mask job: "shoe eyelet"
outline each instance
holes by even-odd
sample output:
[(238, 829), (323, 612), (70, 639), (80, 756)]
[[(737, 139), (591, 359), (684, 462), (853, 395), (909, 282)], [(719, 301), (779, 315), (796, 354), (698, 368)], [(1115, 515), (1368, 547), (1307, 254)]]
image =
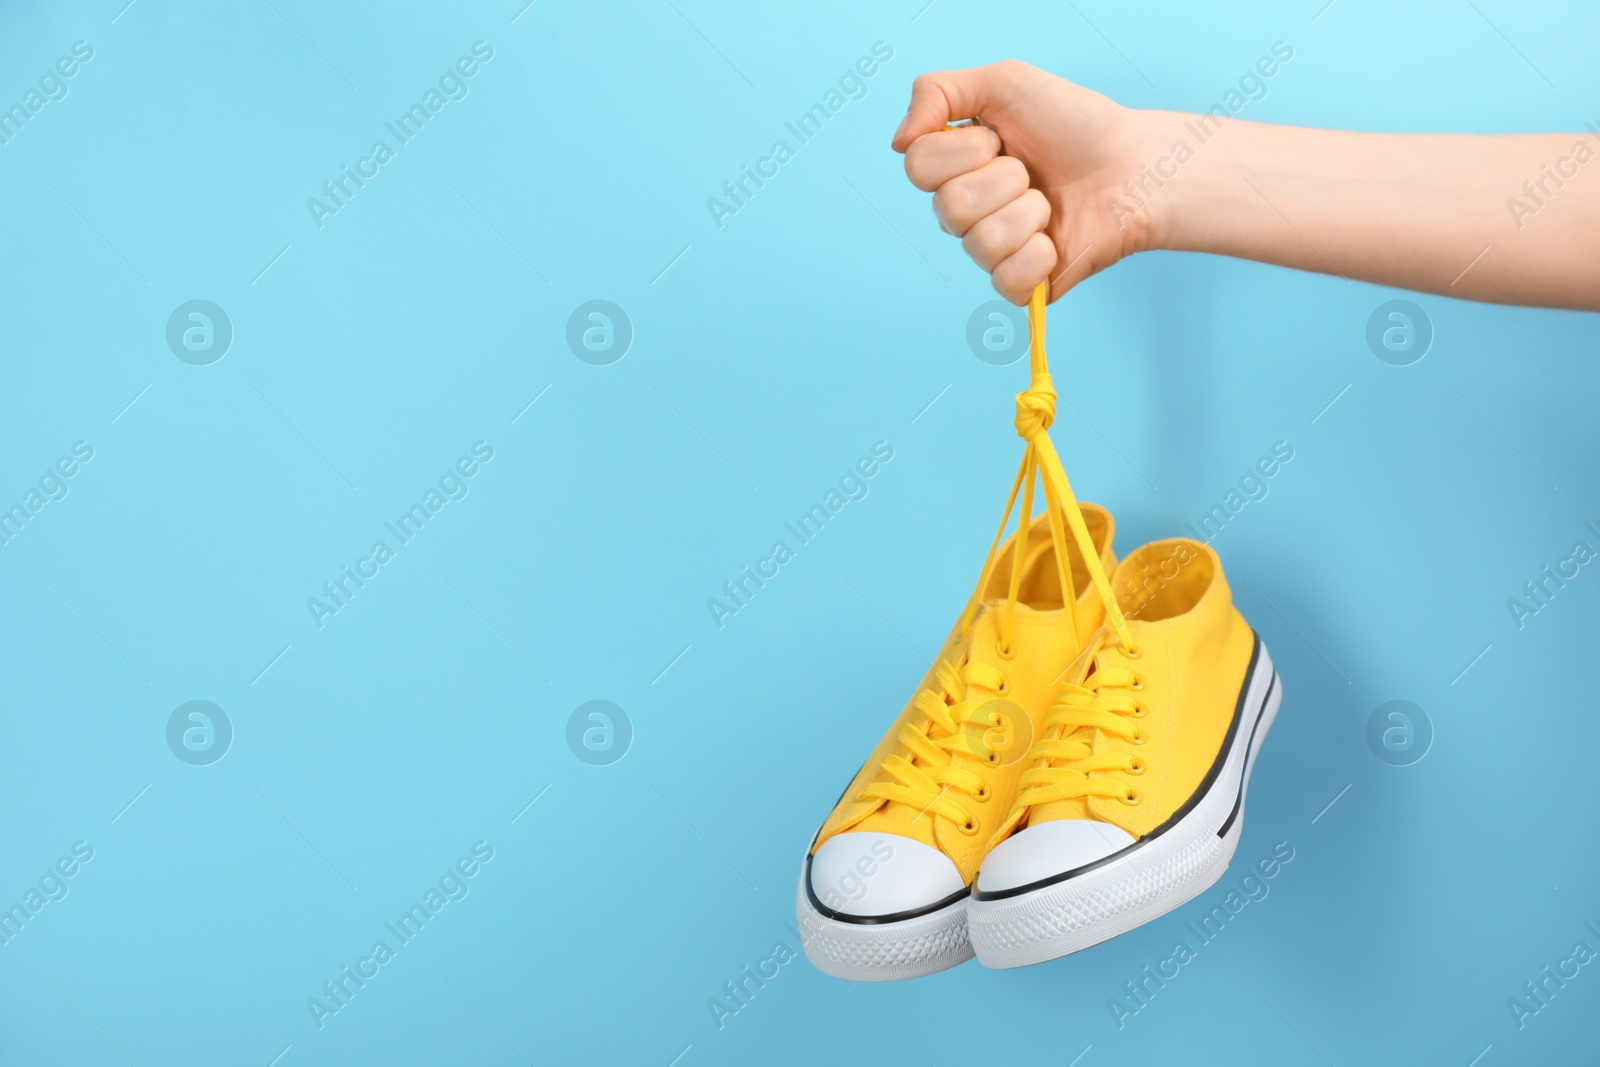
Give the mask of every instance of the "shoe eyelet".
[(1142, 745), (1146, 743), (1146, 735), (1141, 731), (1137, 731), (1127, 739), (1134, 745)]
[(979, 828), (977, 821), (969, 816), (965, 823), (959, 824), (957, 826), (958, 831), (965, 836), (973, 836), (977, 833)]
[(1147, 764), (1143, 759), (1135, 758), (1130, 761), (1130, 765), (1125, 772), (1136, 776), (1144, 774), (1147, 769)]
[(1121, 798), (1122, 802), (1129, 806), (1135, 806), (1142, 802), (1142, 794), (1135, 788), (1130, 787)]
[(998, 766), (1000, 762), (1000, 752), (991, 750), (986, 757), (986, 763), (991, 766)]
[(997, 695), (1003, 696), (1008, 694), (1011, 688), (1008, 680), (1003, 678), (996, 690)]
[(1004, 660), (1009, 661), (1014, 659), (1016, 655), (1016, 649), (1014, 644), (1007, 645), (1003, 645), (997, 642), (995, 648), (996, 653)]
[(1120, 651), (1124, 657), (1131, 660), (1138, 660), (1142, 658), (1143, 651), (1136, 646), (1131, 648), (1124, 648)]
[(1141, 676), (1136, 676), (1134, 683), (1127, 688), (1134, 692), (1142, 692), (1146, 687), (1145, 679)]
[(1146, 717), (1147, 711), (1146, 707), (1140, 701), (1135, 703), (1131, 716), (1136, 719), (1141, 719)]
[(978, 792), (972, 794), (973, 798), (980, 803), (985, 802), (992, 796), (992, 791), (986, 782)]

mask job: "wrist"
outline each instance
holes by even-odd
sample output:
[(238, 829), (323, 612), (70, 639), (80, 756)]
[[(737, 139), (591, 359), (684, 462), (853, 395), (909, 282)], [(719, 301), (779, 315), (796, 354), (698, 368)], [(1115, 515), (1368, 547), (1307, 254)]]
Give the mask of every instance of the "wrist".
[(1233, 166), (1238, 130), (1229, 129), (1237, 120), (1222, 123), (1212, 115), (1156, 110), (1129, 111), (1129, 138), (1120, 169), (1125, 176), (1117, 192), (1122, 202), (1117, 214), (1125, 216), (1131, 211), (1143, 224), (1142, 245), (1145, 249), (1211, 251), (1216, 235), (1245, 205), (1238, 202), (1239, 189), (1249, 190), (1240, 182), (1227, 180)]

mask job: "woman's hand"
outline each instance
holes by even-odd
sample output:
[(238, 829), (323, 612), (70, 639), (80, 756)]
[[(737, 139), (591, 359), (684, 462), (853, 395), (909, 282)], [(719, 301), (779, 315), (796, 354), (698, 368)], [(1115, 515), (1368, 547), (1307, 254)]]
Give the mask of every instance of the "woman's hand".
[[(910, 107), (893, 141), (913, 184), (934, 194), (934, 212), (1009, 301), (1022, 305), (1039, 282), (1050, 279), (1050, 299), (1133, 252), (1158, 248), (1219, 254), (1466, 299), (1600, 311), (1600, 132), (1493, 135), (1374, 134), (1270, 125), (1233, 117), (1245, 101), (1196, 114), (1129, 109), (1091, 91), (1015, 60), (982, 67), (928, 74), (915, 79)], [(947, 122), (974, 117), (981, 124), (945, 131)], [(1286, 62), (1294, 52), (1274, 46), (1273, 54)]]
[[(1050, 299), (1129, 254), (1153, 246), (1152, 236), (1161, 229), (1157, 199), (1134, 211), (1121, 183), (1139, 178), (1138, 162), (1145, 143), (1135, 113), (1099, 94), (1013, 59), (985, 67), (926, 74), (915, 79), (909, 110), (891, 144), (905, 155), (906, 174), (917, 188), (934, 193), (933, 206), (942, 229), (962, 239), (965, 250), (992, 278), (995, 290), (1019, 306), (1042, 280), (1051, 279)], [(977, 117), (983, 124), (946, 131), (948, 121)]]

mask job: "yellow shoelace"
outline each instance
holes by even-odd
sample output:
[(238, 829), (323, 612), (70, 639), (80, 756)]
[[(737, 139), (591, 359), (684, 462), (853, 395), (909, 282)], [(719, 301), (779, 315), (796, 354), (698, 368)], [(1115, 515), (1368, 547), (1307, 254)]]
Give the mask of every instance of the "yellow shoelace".
[(1116, 798), (1131, 805), (1140, 802), (1139, 791), (1094, 775), (1101, 771), (1124, 771), (1136, 775), (1145, 772), (1144, 760), (1122, 754), (1093, 754), (1093, 732), (1099, 731), (1142, 744), (1144, 736), (1134, 720), (1144, 717), (1144, 708), (1133, 694), (1143, 688), (1143, 680), (1127, 667), (1102, 665), (1097, 657), (1093, 671), (1083, 684), (1066, 684), (1045, 719), (1044, 732), (1030, 750), (1030, 759), (1048, 761), (1044, 765), (1031, 767), (1020, 776), (1013, 812), (1058, 801), (1093, 796)]
[(928, 718), (920, 728), (914, 723), (903, 724), (897, 739), (910, 751), (913, 760), (894, 753), (881, 762), (881, 769), (893, 780), (875, 782), (862, 789), (862, 798), (899, 801), (950, 820), (966, 835), (977, 832), (977, 824), (968, 811), (948, 793), (957, 789), (977, 799), (987, 799), (987, 785), (981, 775), (953, 764), (954, 753), (981, 754), (992, 763), (998, 760), (997, 749), (1004, 746), (993, 735), (998, 725), (986, 700), (971, 691), (976, 688), (993, 693), (1002, 691), (1003, 680), (999, 670), (989, 665), (967, 661), (958, 666), (943, 659), (936, 664), (936, 685), (918, 692), (913, 705)]
[[(1027, 445), (996, 535), (981, 570), (979, 580), (959, 619), (960, 636), (968, 637), (1020, 492), (1022, 504), (1007, 597), (999, 618), (999, 652), (1004, 659), (1014, 654), (1013, 627), (1032, 518), (1036, 475), (1043, 487), (1058, 575), (1074, 646), (1084, 642), (1077, 628), (1076, 601), (1063, 519), (1069, 528), (1123, 650), (1136, 652), (1132, 637), (1048, 431), (1054, 420), (1056, 395), (1048, 366), (1044, 342), (1048, 283), (1043, 283), (1032, 293), (1028, 307), (1031, 381), (1027, 390), (1017, 395), (1014, 426)], [(954, 752), (965, 752), (998, 764), (998, 751), (1009, 741), (1003, 720), (976, 689), (999, 696), (1004, 681), (998, 669), (964, 658), (960, 664), (944, 658), (936, 666), (936, 684), (918, 693), (913, 705), (927, 717), (923, 724), (905, 723), (897, 738), (913, 758), (894, 754), (879, 765), (887, 778), (865, 786), (858, 798), (906, 803), (954, 822), (964, 833), (975, 833), (978, 826), (968, 810), (948, 793), (955, 789), (981, 800), (987, 797), (987, 782), (976, 772), (952, 765)]]

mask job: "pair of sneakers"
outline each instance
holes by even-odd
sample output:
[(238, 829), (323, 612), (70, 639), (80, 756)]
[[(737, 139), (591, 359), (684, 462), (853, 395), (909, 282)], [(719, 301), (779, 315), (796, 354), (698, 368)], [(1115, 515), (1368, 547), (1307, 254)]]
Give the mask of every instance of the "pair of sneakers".
[[(1017, 429), (1028, 445), (999, 530), (970, 599), (914, 696), (838, 800), (805, 856), (796, 908), (805, 952), (820, 970), (850, 980), (894, 980), (934, 973), (976, 956), (988, 967), (1019, 967), (1084, 949), (1166, 914), (1214, 884), (1226, 869), (1240, 838), (1245, 790), (1256, 754), (1280, 703), (1281, 687), (1266, 648), (1235, 608), (1217, 554), (1204, 543), (1179, 538), (1146, 544), (1118, 563), (1112, 552), (1114, 521), (1106, 509), (1076, 501), (1048, 436), (1055, 396), (1044, 356), (1042, 287), (1029, 304), (1032, 383), (1018, 398)], [(1000, 544), (1020, 493), (1022, 506), (1015, 534)], [(1032, 518), (1036, 477), (1044, 488), (1044, 514)]]

